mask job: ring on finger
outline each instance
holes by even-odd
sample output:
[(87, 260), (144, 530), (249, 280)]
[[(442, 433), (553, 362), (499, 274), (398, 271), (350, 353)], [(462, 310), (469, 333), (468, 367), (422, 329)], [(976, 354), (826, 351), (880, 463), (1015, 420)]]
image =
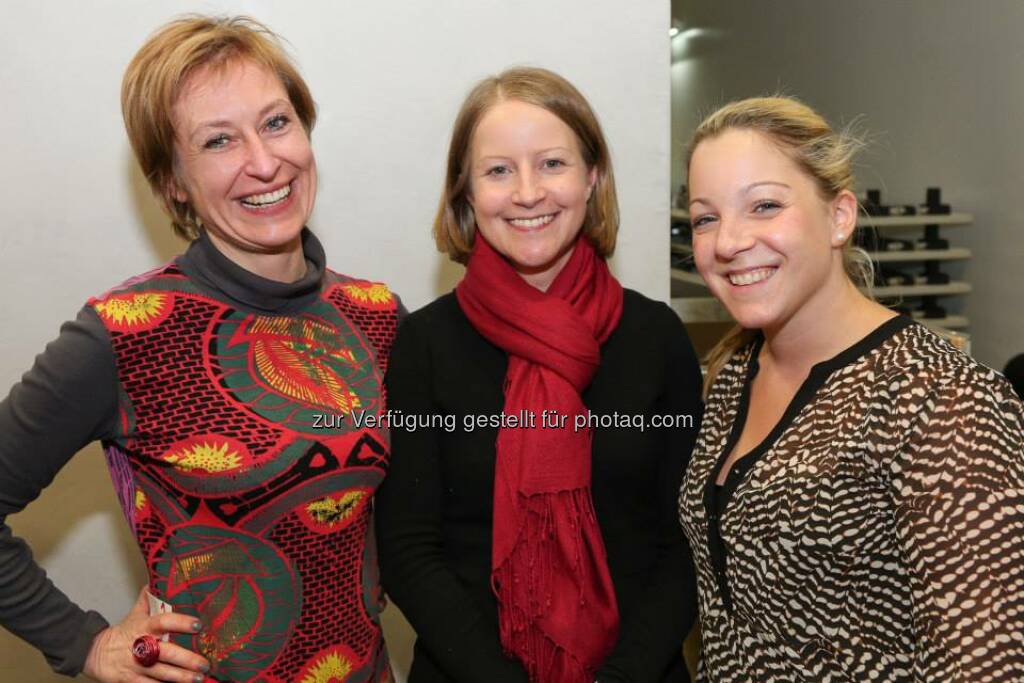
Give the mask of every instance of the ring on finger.
[(151, 667), (159, 661), (160, 649), (159, 641), (154, 636), (146, 634), (138, 637), (133, 643), (131, 647), (131, 652), (134, 659), (138, 664), (144, 667)]

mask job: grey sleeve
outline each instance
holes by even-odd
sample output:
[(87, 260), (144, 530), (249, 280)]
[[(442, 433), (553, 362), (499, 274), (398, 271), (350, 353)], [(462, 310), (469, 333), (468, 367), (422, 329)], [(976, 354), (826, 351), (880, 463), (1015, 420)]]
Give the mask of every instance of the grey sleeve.
[(49, 580), (24, 541), (14, 536), (6, 523), (6, 517), (23, 509), (49, 485), (59, 470), (85, 445), (112, 433), (117, 421), (118, 378), (108, 333), (92, 309), (86, 305), (74, 320), (62, 325), (58, 338), (49, 344), (0, 405), (0, 625), (39, 649), (56, 672), (74, 676), (82, 669), (94, 636), (109, 624), (97, 612), (82, 610)]

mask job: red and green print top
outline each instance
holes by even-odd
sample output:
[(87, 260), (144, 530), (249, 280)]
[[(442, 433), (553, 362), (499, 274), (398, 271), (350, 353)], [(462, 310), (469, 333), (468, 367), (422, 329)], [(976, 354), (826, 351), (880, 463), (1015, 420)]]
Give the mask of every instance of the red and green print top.
[[(197, 616), (206, 627), (200, 634), (176, 636), (176, 641), (211, 660), (211, 680), (289, 683), (391, 680), (378, 617), (382, 605), (370, 515), (372, 495), (386, 473), (389, 454), (388, 434), (366, 426), (361, 417), (384, 412), (383, 376), (398, 316), (398, 302), (385, 285), (352, 279), (309, 264), (308, 283), (290, 286), (264, 281), (223, 259), (203, 236), (183, 259), (133, 280), (89, 303), (109, 333), (120, 389), (116, 427), (103, 445), (124, 512), (147, 563), (150, 592), (177, 611)], [(255, 305), (247, 305), (248, 290), (262, 290)], [(306, 255), (320, 247), (307, 232)]]

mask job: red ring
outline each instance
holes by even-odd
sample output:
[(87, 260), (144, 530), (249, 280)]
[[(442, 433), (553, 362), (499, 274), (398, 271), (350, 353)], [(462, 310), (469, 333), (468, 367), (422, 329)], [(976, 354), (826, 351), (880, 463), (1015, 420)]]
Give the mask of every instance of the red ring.
[(132, 656), (138, 664), (144, 667), (150, 667), (159, 661), (160, 649), (159, 641), (153, 636), (147, 634), (139, 637), (134, 641), (131, 648)]

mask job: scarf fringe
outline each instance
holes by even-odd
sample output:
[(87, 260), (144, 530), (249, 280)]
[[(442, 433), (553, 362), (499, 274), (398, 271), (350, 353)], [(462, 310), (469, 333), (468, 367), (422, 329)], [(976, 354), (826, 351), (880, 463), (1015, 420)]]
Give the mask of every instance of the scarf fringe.
[[(588, 490), (580, 488), (553, 494), (532, 496), (523, 500), (525, 513), (518, 541), (509, 558), (492, 575), (493, 587), (499, 603), (501, 641), (507, 655), (518, 658), (524, 665), (532, 683), (592, 683), (598, 667), (608, 653), (600, 653), (594, 662), (581, 662), (543, 629), (543, 618), (552, 612), (556, 600), (569, 609), (574, 601), (579, 619), (587, 619), (588, 605), (580, 590), (570, 595), (555, 595), (553, 578), (567, 574), (582, 578), (577, 587), (591, 580), (589, 566), (584, 559), (586, 548), (582, 530), (591, 524), (596, 525), (596, 516)], [(568, 553), (560, 546), (556, 523), (558, 519), (570, 528), (573, 541)], [(569, 566), (558, 567), (563, 562)]]

